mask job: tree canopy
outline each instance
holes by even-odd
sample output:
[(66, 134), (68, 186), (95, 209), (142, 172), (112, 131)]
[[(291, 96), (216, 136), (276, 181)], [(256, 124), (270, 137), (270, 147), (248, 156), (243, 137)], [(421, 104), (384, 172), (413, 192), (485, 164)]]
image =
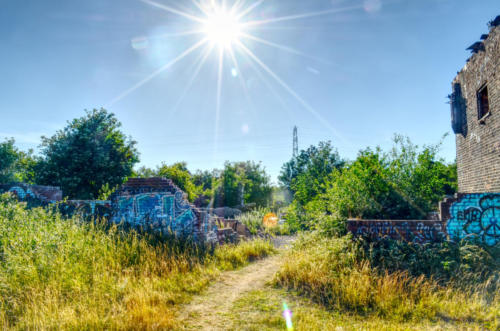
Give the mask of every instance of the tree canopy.
[(135, 147), (136, 143), (120, 131), (121, 124), (116, 118), (114, 114), (107, 112), (105, 109), (87, 111), (85, 116), (73, 120), (63, 129), (50, 138), (42, 137), (41, 152), (41, 158), (37, 165), (36, 180), (39, 184), (60, 186), (65, 195), (73, 199), (96, 199), (103, 187), (114, 187), (122, 183), (132, 172), (133, 167), (139, 160), (139, 154)]
[(24, 152), (18, 149), (15, 145), (15, 139), (8, 139), (3, 142), (0, 142), (0, 183), (23, 182), (32, 183), (34, 179), (34, 165), (37, 163), (33, 155), (33, 151)]

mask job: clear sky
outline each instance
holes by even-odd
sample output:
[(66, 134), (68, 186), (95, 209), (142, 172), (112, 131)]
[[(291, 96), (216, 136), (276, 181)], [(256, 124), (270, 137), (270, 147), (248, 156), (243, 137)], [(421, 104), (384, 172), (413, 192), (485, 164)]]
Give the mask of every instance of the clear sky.
[[(436, 143), (444, 133), (450, 132), (443, 145), (442, 156), (452, 162), (455, 158), (454, 137), (451, 133), (449, 107), (446, 97), (450, 92), (452, 79), (463, 66), (469, 54), (465, 49), (487, 31), (486, 23), (500, 13), (500, 0), (241, 0), (237, 13), (244, 14), (245, 8), (254, 9), (238, 21), (240, 34), (228, 30), (233, 21), (224, 26), (226, 47), (216, 43), (210, 32), (208, 42), (193, 50), (192, 46), (204, 39), (214, 26), (199, 21), (207, 16), (190, 0), (84, 0), (0, 0), (0, 137), (14, 137), (21, 149), (36, 148), (42, 135), (52, 135), (69, 120), (84, 115), (84, 109), (104, 107), (113, 112), (123, 124), (123, 130), (138, 142), (142, 165), (154, 167), (162, 162), (186, 161), (190, 170), (222, 167), (225, 160), (235, 161), (250, 160), (261, 161), (275, 180), (282, 164), (292, 156), (292, 126), (298, 125), (300, 149), (330, 139), (344, 157), (354, 159), (359, 149), (369, 146), (390, 147), (393, 133), (405, 134), (418, 144)], [(205, 12), (209, 5), (202, 3)]]

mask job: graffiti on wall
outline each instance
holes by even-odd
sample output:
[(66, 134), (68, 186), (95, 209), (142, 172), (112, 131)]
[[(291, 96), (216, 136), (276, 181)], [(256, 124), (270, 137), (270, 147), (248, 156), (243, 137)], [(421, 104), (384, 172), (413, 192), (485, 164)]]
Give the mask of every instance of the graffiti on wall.
[(57, 187), (46, 186), (32, 185), (21, 183), (17, 183), (15, 184), (0, 184), (0, 193), (10, 192), (16, 199), (20, 201), (27, 202), (28, 206), (31, 207), (45, 206), (52, 203), (62, 200), (62, 191)]
[(451, 239), (456, 240), (460, 240), (466, 238), (475, 238), (490, 246), (496, 245), (500, 240), (500, 193), (480, 193), (476, 194), (465, 194), (460, 196), (456, 201), (452, 203), (449, 212), (450, 219), (447, 222), (447, 232)]
[(121, 196), (117, 198), (115, 212), (111, 220), (117, 223), (125, 222), (135, 226), (143, 226), (155, 229), (160, 229), (164, 232), (171, 231), (179, 235), (191, 232), (197, 219), (191, 207), (183, 198), (182, 192), (177, 192), (173, 194), (165, 192), (157, 193), (146, 193), (129, 196)]
[(396, 240), (402, 240), (421, 244), (429, 242), (436, 242), (446, 240), (446, 231), (443, 226), (442, 222), (434, 220), (380, 220), (348, 220), (348, 229), (353, 235), (367, 237), (376, 240), (384, 238), (388, 238)]

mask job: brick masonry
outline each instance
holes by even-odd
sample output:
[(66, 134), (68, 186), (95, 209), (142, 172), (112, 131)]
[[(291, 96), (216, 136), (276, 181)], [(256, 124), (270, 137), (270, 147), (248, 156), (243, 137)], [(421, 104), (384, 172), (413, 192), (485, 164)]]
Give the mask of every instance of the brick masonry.
[[(461, 90), (461, 98), (466, 108), (459, 113), (460, 121), (456, 136), (458, 180), (459, 192), (469, 193), (500, 192), (500, 26), (491, 28), (488, 36), (479, 49), (469, 60), (453, 81), (454, 90), (457, 85)], [(478, 109), (477, 92), (485, 85), (487, 85), (490, 114), (481, 121), (478, 117)]]
[(419, 244), (442, 241), (447, 239), (446, 228), (444, 222), (433, 220), (349, 220), (347, 224), (348, 230), (356, 236), (360, 236), (369, 238), (373, 240), (384, 238), (407, 241)]
[(349, 220), (347, 224), (349, 231), (355, 235), (375, 239), (387, 238), (406, 241), (421, 244), (446, 240), (458, 242), (465, 239), (479, 242), (488, 246), (494, 246), (500, 242), (500, 193), (476, 193), (468, 194), (460, 193), (453, 197), (446, 198), (440, 205), (440, 220), (432, 220)]
[(28, 203), (29, 207), (45, 206), (51, 203), (54, 203), (62, 200), (63, 193), (59, 187), (47, 186), (31, 185), (23, 183), (12, 183), (10, 184), (0, 184), (0, 193), (10, 192), (10, 193), (14, 194), (19, 201), (23, 201)]

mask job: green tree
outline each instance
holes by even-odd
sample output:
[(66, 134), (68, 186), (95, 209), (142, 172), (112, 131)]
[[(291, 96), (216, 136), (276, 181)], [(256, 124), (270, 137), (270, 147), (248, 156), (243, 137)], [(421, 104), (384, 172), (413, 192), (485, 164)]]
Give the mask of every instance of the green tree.
[(9, 139), (0, 143), (0, 183), (7, 183), (15, 180), (15, 166), (17, 162), (18, 158), (18, 152), (14, 144), (14, 139)]
[(139, 156), (135, 147), (136, 143), (120, 131), (121, 124), (114, 115), (103, 109), (95, 110), (86, 111), (86, 115), (72, 121), (63, 129), (50, 138), (42, 137), (41, 152), (42, 156), (36, 170), (36, 180), (39, 184), (60, 186), (67, 197), (74, 199), (96, 199), (103, 187), (114, 187), (120, 184), (132, 174), (133, 167), (139, 160)]
[(227, 163), (226, 161), (223, 172), (221, 172), (219, 182), (215, 196), (215, 206), (227, 206), (232, 207), (247, 204), (254, 203), (258, 206), (268, 206), (272, 197), (272, 188), (270, 182), (270, 177), (266, 174), (265, 170), (260, 163), (256, 163), (252, 161)]
[(33, 183), (34, 179), (34, 169), (37, 162), (36, 158), (33, 155), (33, 151), (23, 152), (16, 148), (14, 139), (8, 139), (3, 142), (0, 142), (0, 183), (19, 182)]
[(176, 185), (188, 195), (188, 199), (192, 202), (198, 197), (202, 190), (193, 183), (193, 179), (191, 174), (187, 168), (186, 162), (177, 162), (172, 165), (162, 164), (156, 172), (157, 176), (166, 178), (171, 179), (174, 183)]
[(318, 146), (310, 146), (307, 150), (303, 150), (295, 157), (283, 165), (280, 175), (278, 178), (281, 184), (292, 192), (296, 200), (303, 205), (310, 201), (319, 194), (324, 192), (324, 184), (329, 174), (335, 169), (341, 169), (345, 163), (341, 158), (337, 151), (333, 147), (330, 142), (320, 142)]

